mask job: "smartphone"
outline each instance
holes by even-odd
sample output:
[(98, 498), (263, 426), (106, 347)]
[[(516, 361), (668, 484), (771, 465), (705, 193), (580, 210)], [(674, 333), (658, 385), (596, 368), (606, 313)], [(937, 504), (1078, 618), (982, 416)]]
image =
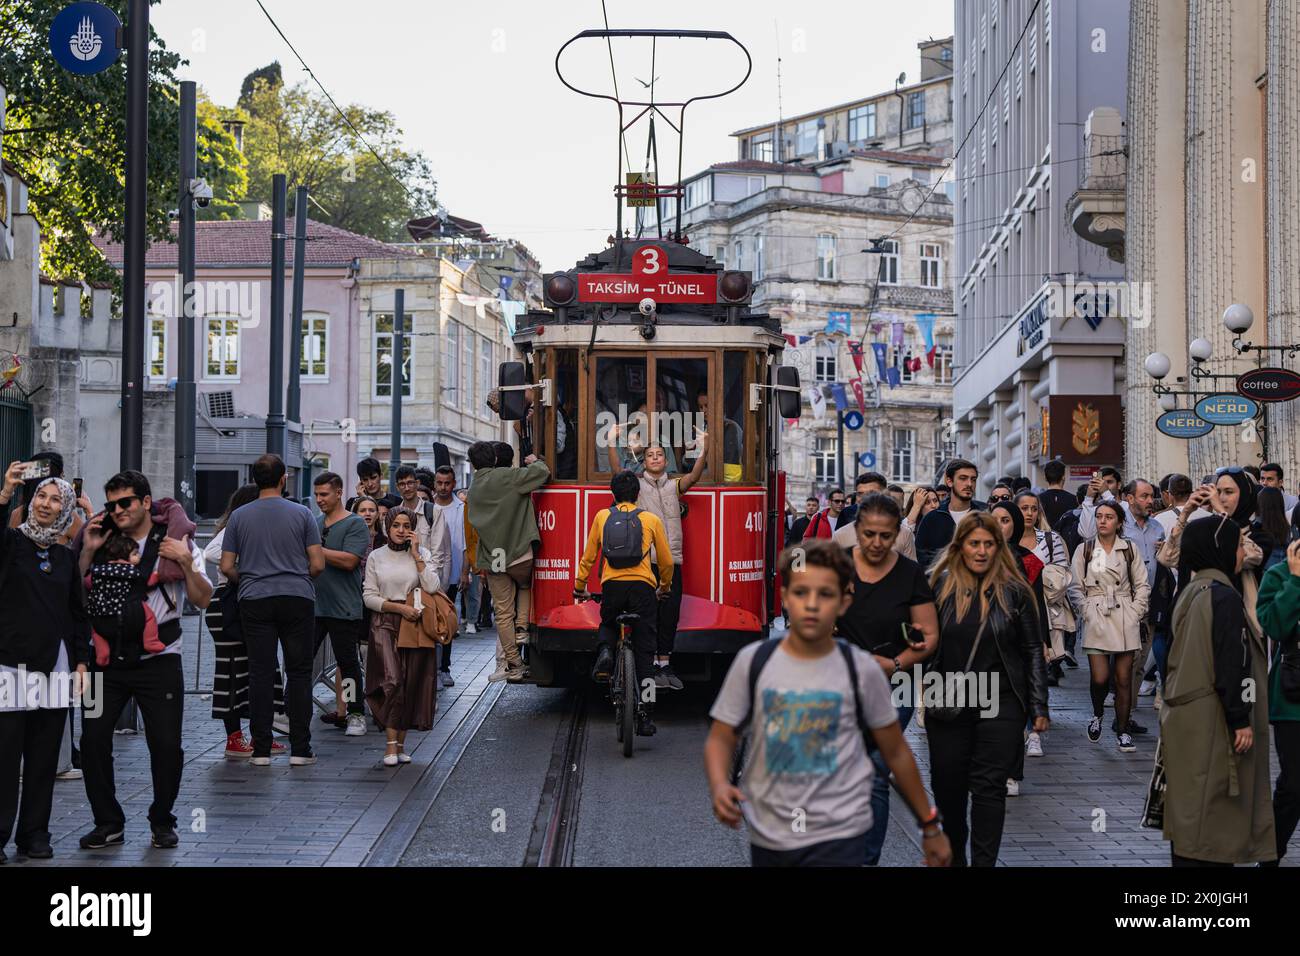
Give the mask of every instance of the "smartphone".
[(919, 628), (905, 624), (900, 625), (905, 642), (912, 648), (920, 648), (924, 646), (925, 642), (924, 634)]
[(82, 497), (83, 479), (79, 477), (73, 479), (73, 486), (76, 498), (80, 499)]
[(50, 461), (46, 459), (37, 461), (28, 461), (20, 464), (19, 476), (24, 481), (36, 479), (42, 479), (48, 477), (50, 473)]

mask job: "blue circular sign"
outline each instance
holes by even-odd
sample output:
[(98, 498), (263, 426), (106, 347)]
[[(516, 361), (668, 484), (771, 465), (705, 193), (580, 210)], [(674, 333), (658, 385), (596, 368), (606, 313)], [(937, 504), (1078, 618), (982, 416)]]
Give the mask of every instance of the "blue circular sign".
[(1200, 437), (1210, 432), (1214, 428), (1214, 424), (1203, 419), (1193, 411), (1185, 409), (1177, 409), (1161, 415), (1157, 421), (1157, 430), (1173, 438), (1190, 439)]
[(874, 453), (870, 452), (864, 452), (859, 455), (858, 459), (860, 466), (866, 469), (874, 468), (876, 464), (876, 457)]
[(122, 23), (112, 10), (98, 2), (75, 2), (66, 7), (55, 16), (50, 29), (50, 48), (57, 63), (70, 72), (81, 75), (89, 75), (101, 72), (113, 64), (119, 56), (118, 34)]
[(850, 411), (843, 414), (843, 422), (845, 427), (855, 431), (861, 428), (864, 423), (864, 419), (861, 413), (857, 411)]
[(1259, 412), (1259, 404), (1251, 398), (1237, 394), (1217, 394), (1205, 397), (1198, 401), (1195, 407), (1196, 414), (1207, 422), (1218, 425), (1234, 425), (1255, 417)]

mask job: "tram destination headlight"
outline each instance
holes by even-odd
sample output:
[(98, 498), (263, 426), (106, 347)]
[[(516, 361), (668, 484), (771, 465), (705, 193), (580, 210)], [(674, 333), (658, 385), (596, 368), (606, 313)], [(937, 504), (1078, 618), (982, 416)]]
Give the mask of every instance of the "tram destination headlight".
[(719, 297), (722, 302), (732, 304), (748, 301), (751, 291), (751, 282), (748, 274), (735, 271), (729, 271), (723, 273), (718, 284)]
[(571, 304), (575, 301), (577, 293), (577, 282), (573, 275), (566, 273), (557, 273), (550, 276), (545, 282), (544, 288), (546, 305), (551, 306), (566, 306)]

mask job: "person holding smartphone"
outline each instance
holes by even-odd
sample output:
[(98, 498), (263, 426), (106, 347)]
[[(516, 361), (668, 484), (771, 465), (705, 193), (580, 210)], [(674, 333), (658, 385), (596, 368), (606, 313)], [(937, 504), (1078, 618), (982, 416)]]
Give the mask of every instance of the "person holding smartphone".
[[(836, 634), (871, 654), (888, 679), (906, 684), (910, 670), (933, 653), (939, 641), (938, 617), (931, 589), (921, 565), (893, 549), (903, 517), (896, 500), (885, 492), (873, 492), (860, 499), (855, 526), (857, 543), (846, 550), (855, 572), (852, 584), (852, 601), (837, 621)], [(875, 766), (872, 794), (873, 824), (867, 838), (867, 865), (877, 865), (887, 831), (890, 799), (889, 769), (879, 749), (872, 749), (869, 754)], [(905, 730), (913, 714), (912, 693), (903, 693), (907, 703), (896, 707), (900, 729)]]

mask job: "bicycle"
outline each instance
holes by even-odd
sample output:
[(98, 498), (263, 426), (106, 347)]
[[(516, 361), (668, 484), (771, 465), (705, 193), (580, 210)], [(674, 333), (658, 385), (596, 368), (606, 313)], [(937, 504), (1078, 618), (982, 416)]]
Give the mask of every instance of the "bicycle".
[[(632, 627), (641, 617), (633, 612), (622, 612), (617, 617), (618, 635), (614, 650), (614, 663), (608, 686), (609, 699), (614, 708), (616, 736), (625, 757), (632, 757), (638, 712), (638, 691), (632, 635)], [(579, 602), (590, 600), (600, 603), (601, 595), (588, 592), (575, 593)]]

